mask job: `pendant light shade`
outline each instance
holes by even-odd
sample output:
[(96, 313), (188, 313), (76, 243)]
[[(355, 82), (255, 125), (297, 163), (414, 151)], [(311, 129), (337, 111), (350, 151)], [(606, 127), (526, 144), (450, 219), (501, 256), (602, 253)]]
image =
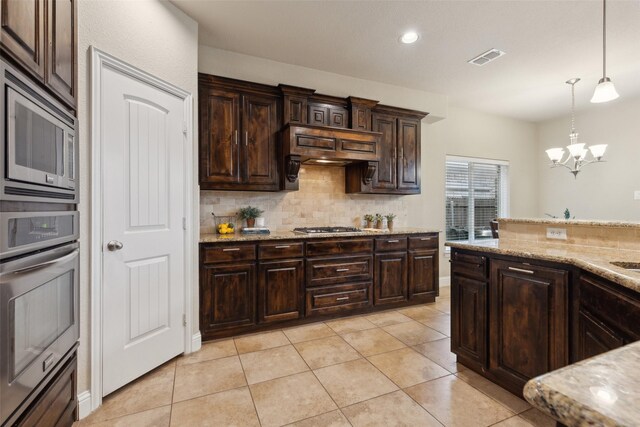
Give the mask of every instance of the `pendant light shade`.
[(606, 74), (606, 0), (603, 0), (603, 76), (596, 87), (590, 103), (602, 103), (617, 99), (619, 95), (616, 90), (614, 84)]

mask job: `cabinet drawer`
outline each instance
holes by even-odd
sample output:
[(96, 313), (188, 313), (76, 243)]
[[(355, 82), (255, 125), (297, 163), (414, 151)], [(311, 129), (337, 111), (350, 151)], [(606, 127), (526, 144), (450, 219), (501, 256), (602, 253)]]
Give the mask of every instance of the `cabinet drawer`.
[(407, 237), (394, 237), (392, 236), (387, 238), (375, 238), (375, 250), (380, 252), (385, 251), (401, 251), (407, 249)]
[(311, 290), (307, 290), (306, 297), (306, 312), (308, 316), (336, 313), (354, 309), (372, 306), (372, 282), (364, 282), (366, 283), (347, 284), (332, 286)]
[(438, 234), (428, 235), (413, 237), (409, 237), (409, 250), (418, 249), (429, 248), (429, 249), (433, 248), (434, 249), (438, 248)]
[(354, 257), (348, 257), (317, 259), (306, 260), (306, 268), (307, 286), (311, 287), (332, 284), (365, 280), (371, 280), (373, 277), (373, 256), (358, 256)]
[(259, 259), (275, 259), (296, 258), (303, 257), (304, 253), (303, 242), (281, 242), (279, 243), (271, 243), (267, 244), (261, 243), (258, 248), (258, 255)]
[(216, 246), (206, 246), (202, 247), (202, 255), (201, 259), (203, 263), (207, 264), (232, 261), (250, 261), (256, 259), (256, 244), (240, 244), (236, 245), (230, 244), (232, 245)]
[(315, 242), (308, 242), (306, 245), (306, 253), (308, 257), (316, 256), (320, 256), (346, 254), (369, 253), (373, 251), (373, 243), (372, 239), (357, 239), (334, 240)]
[(454, 250), (451, 255), (452, 267), (459, 274), (472, 278), (477, 278), (483, 280), (487, 279), (488, 274), (487, 261), (486, 257), (478, 255), (463, 253)]

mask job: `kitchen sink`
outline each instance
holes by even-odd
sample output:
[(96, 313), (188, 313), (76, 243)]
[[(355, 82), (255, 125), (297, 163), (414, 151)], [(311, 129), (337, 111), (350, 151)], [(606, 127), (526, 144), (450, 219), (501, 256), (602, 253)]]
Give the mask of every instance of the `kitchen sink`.
[(628, 262), (618, 261), (614, 261), (609, 263), (613, 264), (612, 265), (626, 269), (631, 271), (640, 273), (640, 262)]

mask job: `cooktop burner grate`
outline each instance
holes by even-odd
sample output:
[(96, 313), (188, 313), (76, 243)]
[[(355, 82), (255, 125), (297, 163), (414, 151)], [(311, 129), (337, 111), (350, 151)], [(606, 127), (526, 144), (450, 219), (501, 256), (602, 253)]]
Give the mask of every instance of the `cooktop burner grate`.
[(361, 232), (363, 231), (355, 227), (333, 226), (328, 227), (306, 227), (294, 228), (294, 233), (308, 234), (331, 233), (348, 233)]

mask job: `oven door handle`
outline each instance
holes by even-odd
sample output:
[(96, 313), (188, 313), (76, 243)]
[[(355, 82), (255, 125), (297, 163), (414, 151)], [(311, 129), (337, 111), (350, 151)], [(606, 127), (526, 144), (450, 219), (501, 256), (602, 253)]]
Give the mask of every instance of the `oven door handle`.
[(20, 274), (31, 271), (40, 269), (51, 265), (65, 262), (75, 257), (79, 253), (79, 249), (75, 249), (70, 253), (60, 258), (57, 258), (53, 260), (48, 261), (32, 266), (22, 268), (9, 272), (12, 274)]

